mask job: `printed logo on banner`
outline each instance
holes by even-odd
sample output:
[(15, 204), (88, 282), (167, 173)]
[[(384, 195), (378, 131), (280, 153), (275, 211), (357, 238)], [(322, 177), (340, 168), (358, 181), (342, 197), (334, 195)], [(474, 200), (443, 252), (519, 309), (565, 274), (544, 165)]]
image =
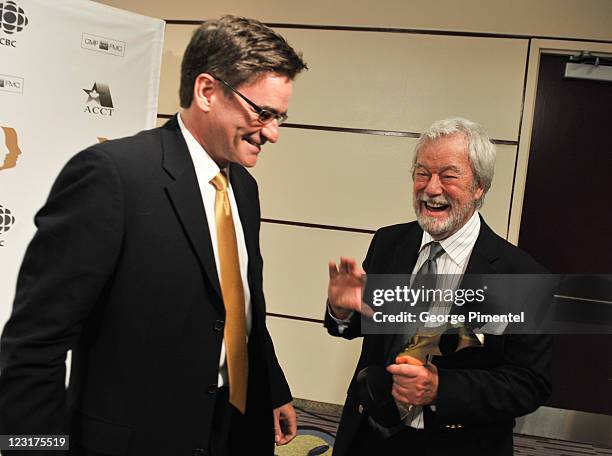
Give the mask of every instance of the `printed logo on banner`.
[(23, 94), (24, 79), (19, 77), (12, 76), (0, 74), (0, 91)]
[(88, 50), (106, 53), (111, 55), (123, 57), (125, 53), (126, 43), (121, 41), (85, 33), (83, 33), (82, 38), (81, 47)]
[[(6, 232), (11, 229), (15, 222), (15, 218), (9, 209), (0, 205), (0, 236)], [(0, 239), (0, 247), (4, 247), (4, 240)]]
[(28, 19), (23, 9), (18, 6), (13, 0), (8, 0), (0, 4), (0, 29), (8, 34), (16, 33), (22, 31), (28, 24)]
[(87, 93), (88, 97), (86, 101), (86, 105), (84, 112), (95, 115), (105, 116), (109, 117), (113, 115), (114, 109), (113, 103), (109, 86), (99, 82), (95, 82), (92, 89), (82, 89)]
[(0, 132), (3, 137), (0, 137), (0, 160), (3, 160), (0, 166), (0, 171), (17, 167), (18, 156), (23, 152), (19, 149), (18, 138), (16, 131), (12, 128), (3, 126), (0, 126)]
[[(28, 19), (24, 10), (14, 1), (10, 0), (0, 1), (0, 31), (6, 34), (11, 35), (22, 31), (28, 24)], [(0, 37), (0, 47), (17, 47), (17, 41), (13, 39), (4, 37)]]

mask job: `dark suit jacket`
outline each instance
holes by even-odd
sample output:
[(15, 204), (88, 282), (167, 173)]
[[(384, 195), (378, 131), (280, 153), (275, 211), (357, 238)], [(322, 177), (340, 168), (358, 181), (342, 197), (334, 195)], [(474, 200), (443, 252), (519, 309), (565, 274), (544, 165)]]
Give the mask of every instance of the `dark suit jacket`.
[[(551, 339), (547, 336), (512, 335), (497, 336), (487, 335), (484, 347), (467, 348), (445, 357), (434, 357), (432, 361), (439, 369), (439, 386), (435, 412), (424, 406), (425, 429), (430, 436), (432, 454), (453, 454), (512, 455), (512, 433), (514, 418), (532, 412), (546, 400), (551, 391), (550, 372)], [(374, 274), (411, 274), (417, 259), (423, 232), (417, 222), (381, 228), (374, 236), (363, 265), (366, 272)], [(481, 219), (481, 229), (467, 266), (466, 274), (481, 274), (544, 273), (544, 269), (526, 254), (497, 235)], [(334, 456), (345, 456), (363, 420), (355, 391), (353, 377), (344, 409), (334, 450)], [(391, 336), (365, 334), (360, 358), (355, 373), (372, 364), (384, 365)], [(360, 316), (356, 313), (342, 336), (348, 339), (360, 336)], [(339, 336), (336, 324), (327, 314), (325, 323), (330, 335)]]
[[(162, 127), (127, 138), (96, 145), (74, 156), (61, 172), (43, 209), (36, 215), (37, 233), (28, 248), (20, 273), (13, 313), (3, 332), (0, 353), (0, 434), (70, 434), (74, 443), (99, 453), (135, 455), (177, 455), (206, 454), (215, 397), (224, 320), (224, 310), (206, 218), (193, 165), (175, 117)], [(252, 454), (273, 455), (273, 409), (292, 400), (265, 324), (265, 305), (262, 287), (262, 260), (259, 243), (260, 213), (257, 183), (243, 167), (231, 164), (230, 176), (245, 236), (249, 259), (248, 275), (253, 318), (249, 344), (250, 372), (245, 437)], [(64, 389), (66, 351), (73, 350), (69, 390)]]

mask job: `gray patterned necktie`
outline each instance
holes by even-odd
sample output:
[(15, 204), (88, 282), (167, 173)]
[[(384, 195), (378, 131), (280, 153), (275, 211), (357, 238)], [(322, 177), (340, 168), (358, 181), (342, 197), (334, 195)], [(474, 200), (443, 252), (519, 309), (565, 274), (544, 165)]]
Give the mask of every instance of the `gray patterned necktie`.
[(436, 289), (438, 268), (437, 267), (437, 260), (445, 251), (439, 242), (434, 241), (429, 243), (430, 248), (428, 258), (421, 266), (414, 277), (411, 288), (416, 289), (422, 288), (426, 290)]
[(437, 274), (437, 260), (445, 251), (439, 242), (434, 241), (429, 243), (430, 247), (429, 255), (427, 259), (419, 269), (416, 274), (415, 281), (417, 281), (419, 276), (423, 274)]
[[(424, 291), (430, 289), (435, 289), (437, 280), (437, 260), (445, 251), (439, 242), (434, 241), (429, 243), (430, 248), (427, 260), (421, 266), (416, 273), (412, 282), (411, 288), (416, 289), (422, 288)], [(404, 349), (409, 342), (416, 331), (416, 327), (411, 334), (409, 329), (408, 333), (400, 334), (394, 334), (390, 349), (387, 355), (388, 364), (395, 363), (395, 358), (400, 352), (404, 351)]]

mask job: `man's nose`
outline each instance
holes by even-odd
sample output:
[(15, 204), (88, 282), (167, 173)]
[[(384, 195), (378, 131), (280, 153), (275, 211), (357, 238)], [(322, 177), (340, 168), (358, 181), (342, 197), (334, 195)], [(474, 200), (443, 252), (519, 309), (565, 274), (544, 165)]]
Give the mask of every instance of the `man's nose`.
[(433, 174), (428, 181), (427, 186), (426, 184), (425, 191), (428, 196), (434, 196), (442, 194), (443, 190), (441, 182), (439, 177), (437, 174)]
[(270, 141), (268, 142), (275, 143), (278, 141), (280, 133), (279, 130), (279, 125), (277, 119), (273, 119), (270, 123), (265, 124), (261, 131), (261, 133), (266, 140), (262, 142)]

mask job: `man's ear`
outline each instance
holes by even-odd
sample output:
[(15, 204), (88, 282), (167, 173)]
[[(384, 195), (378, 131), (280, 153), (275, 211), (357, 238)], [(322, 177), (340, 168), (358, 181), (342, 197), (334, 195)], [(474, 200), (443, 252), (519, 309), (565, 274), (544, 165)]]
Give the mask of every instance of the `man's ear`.
[(484, 193), (484, 188), (479, 184), (476, 188), (474, 192), (474, 200), (478, 201), (479, 200), (483, 197)]
[(193, 101), (199, 109), (205, 112), (209, 112), (214, 101), (215, 92), (219, 89), (215, 80), (209, 73), (201, 73), (196, 78), (194, 82), (194, 86)]

